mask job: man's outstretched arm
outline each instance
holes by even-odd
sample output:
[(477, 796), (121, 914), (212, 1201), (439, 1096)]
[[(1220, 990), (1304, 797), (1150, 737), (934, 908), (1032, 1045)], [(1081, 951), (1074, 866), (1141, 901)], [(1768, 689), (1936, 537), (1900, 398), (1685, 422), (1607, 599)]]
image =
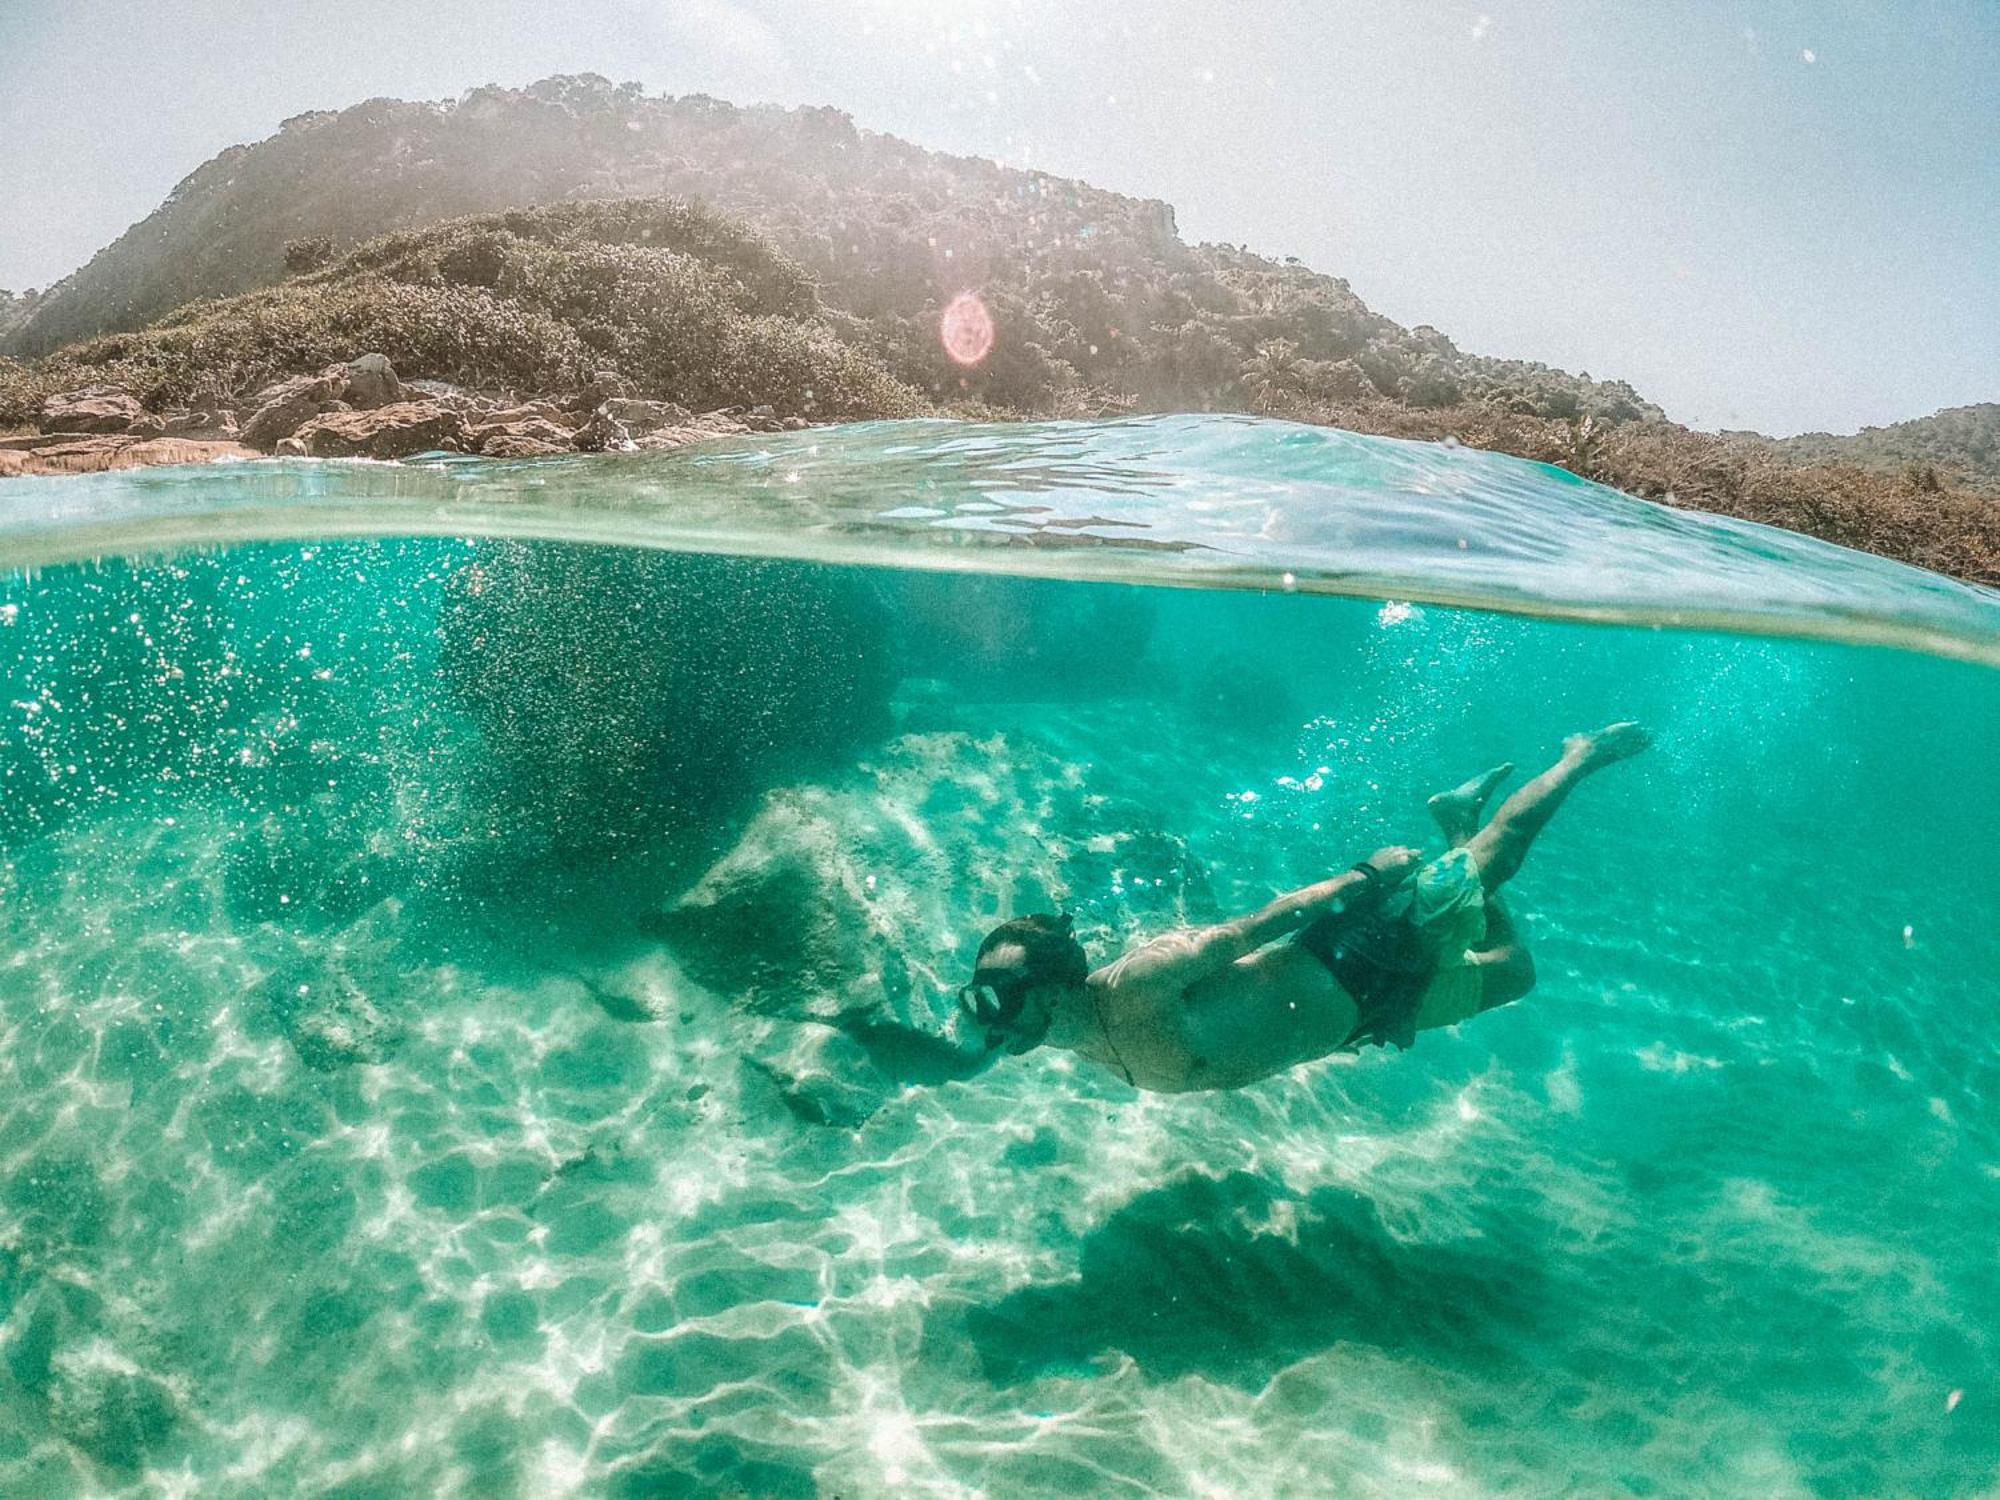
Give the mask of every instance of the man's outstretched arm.
[(1114, 966), (1114, 977), (1156, 983), (1175, 989), (1194, 983), (1301, 926), (1327, 910), (1358, 915), (1406, 877), (1421, 858), (1418, 850), (1404, 846), (1387, 846), (1342, 874), (1279, 896), (1258, 911), (1220, 924), (1164, 936), (1133, 952)]

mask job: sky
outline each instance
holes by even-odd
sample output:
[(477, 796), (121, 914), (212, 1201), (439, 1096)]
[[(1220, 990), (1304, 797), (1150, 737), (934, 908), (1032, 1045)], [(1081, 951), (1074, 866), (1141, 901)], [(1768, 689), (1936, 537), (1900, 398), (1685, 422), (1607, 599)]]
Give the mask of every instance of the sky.
[(659, 92), (843, 108), (861, 125), (951, 152), (984, 155), (1174, 204), (1184, 237), (1235, 243), (1345, 277), (1370, 305), (1401, 323), (1437, 326), (1464, 348), (1627, 380), (1690, 426), (1847, 431), (2000, 395), (2000, 0), (1205, 0), (337, 0), (0, 0), (0, 287), (43, 286), (89, 259), (217, 150), (266, 137), (288, 116), (376, 97), (448, 98), (476, 86), (588, 70)]

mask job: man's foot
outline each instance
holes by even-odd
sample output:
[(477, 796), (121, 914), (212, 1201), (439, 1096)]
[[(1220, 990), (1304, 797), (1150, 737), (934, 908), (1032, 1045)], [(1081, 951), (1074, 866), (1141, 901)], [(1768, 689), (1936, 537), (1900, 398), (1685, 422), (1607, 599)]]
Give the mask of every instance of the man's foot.
[(1638, 754), (1653, 743), (1651, 732), (1634, 721), (1620, 721), (1595, 732), (1576, 734), (1564, 740), (1564, 756), (1590, 770), (1595, 770)]
[(1449, 842), (1454, 847), (1467, 841), (1477, 832), (1484, 809), (1497, 786), (1512, 773), (1513, 763), (1503, 763), (1449, 791), (1428, 798), (1427, 808)]

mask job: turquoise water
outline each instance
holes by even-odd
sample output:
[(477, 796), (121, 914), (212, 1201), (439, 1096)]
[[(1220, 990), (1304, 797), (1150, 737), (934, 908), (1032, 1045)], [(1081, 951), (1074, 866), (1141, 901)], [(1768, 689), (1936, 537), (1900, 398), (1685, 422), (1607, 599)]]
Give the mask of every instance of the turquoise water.
[[(664, 455), (512, 465), (269, 464), (10, 485), (0, 593), (0, 1494), (654, 1495), (1989, 1494), (2000, 1475), (2000, 1046), (1999, 599), (1778, 533), (1656, 510), (1512, 459), (1220, 418), (1084, 427), (869, 426)], [(1333, 1058), (1233, 1094), (1144, 1096), (1069, 1054), (1039, 1052), (954, 1083), (924, 1045), (998, 915), (1060, 904), (1101, 962), (1129, 938), (1243, 911), (1391, 841), (1425, 839), (1424, 795), (1504, 758), (1536, 770), (1568, 732), (1628, 716), (1653, 726), (1656, 747), (1577, 791), (1509, 891), (1541, 972), (1530, 999), (1397, 1052)]]

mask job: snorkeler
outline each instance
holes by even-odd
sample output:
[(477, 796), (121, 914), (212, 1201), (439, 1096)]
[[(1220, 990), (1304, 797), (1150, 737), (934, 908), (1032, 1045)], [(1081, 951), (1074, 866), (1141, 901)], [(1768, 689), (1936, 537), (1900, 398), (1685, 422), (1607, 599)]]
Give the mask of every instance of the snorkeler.
[(1519, 870), (1531, 844), (1573, 788), (1596, 771), (1641, 752), (1652, 740), (1647, 731), (1629, 721), (1567, 739), (1560, 760), (1509, 797), (1482, 828), (1483, 808), (1512, 765), (1503, 765), (1429, 801), (1450, 848), (1427, 864), (1415, 848), (1389, 845), (1332, 879), (1280, 896), (1254, 915), (1151, 939), (1093, 973), (1066, 916), (1030, 915), (996, 927), (979, 948), (973, 979), (959, 994), (964, 1032), (986, 1061), (1048, 1045), (1079, 1053), (1143, 1090), (1177, 1092), (1238, 1088), (1333, 1053), (1392, 1042), (1407, 1049), (1419, 1031), (1452, 1025), (1525, 996), (1536, 982), (1532, 959), (1497, 896)]

